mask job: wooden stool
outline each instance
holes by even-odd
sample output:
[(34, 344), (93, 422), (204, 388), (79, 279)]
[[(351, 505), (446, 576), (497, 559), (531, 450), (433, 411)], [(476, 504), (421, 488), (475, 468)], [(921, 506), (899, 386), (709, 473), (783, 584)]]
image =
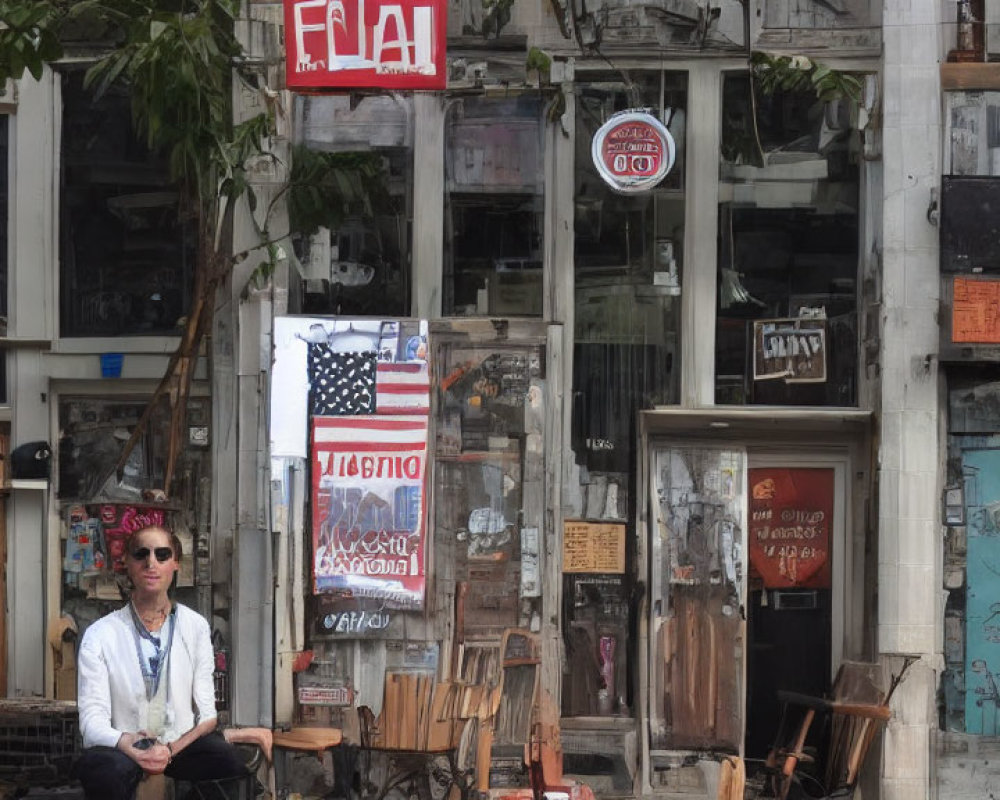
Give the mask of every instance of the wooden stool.
[(274, 764), (275, 785), (279, 788), (283, 787), (286, 780), (285, 757), (285, 751), (291, 750), (314, 753), (317, 758), (322, 759), (324, 751), (339, 747), (343, 741), (343, 730), (336, 728), (302, 728), (293, 728), (288, 731), (274, 731), (273, 736), (273, 745), (275, 749)]
[(273, 745), (279, 748), (313, 752), (319, 755), (324, 751), (340, 745), (343, 740), (342, 730), (337, 728), (310, 728), (300, 727), (285, 731), (274, 731), (273, 736)]
[(166, 800), (173, 793), (168, 794), (168, 789), (173, 787), (168, 785), (168, 778), (163, 774), (157, 774), (155, 775), (144, 775), (143, 779), (138, 784), (135, 795), (135, 800)]

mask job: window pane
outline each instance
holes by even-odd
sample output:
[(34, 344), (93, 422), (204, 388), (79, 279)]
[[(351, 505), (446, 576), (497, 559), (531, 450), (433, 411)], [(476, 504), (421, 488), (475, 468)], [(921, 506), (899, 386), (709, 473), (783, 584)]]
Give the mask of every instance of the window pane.
[(165, 160), (150, 153), (132, 130), (128, 95), (113, 87), (98, 101), (83, 86), (80, 71), (64, 74), (61, 181), (61, 335), (66, 336), (179, 333), (178, 321), (186, 314), (195, 252), (195, 225), (181, 222), (180, 198), (168, 178)]
[[(575, 181), (575, 334), (573, 445), (579, 461), (594, 473), (630, 473), (634, 459), (635, 410), (677, 402), (679, 391), (679, 331), (684, 214), (684, 196), (682, 185), (687, 73), (653, 73), (636, 76), (628, 86), (619, 73), (598, 74), (577, 85)], [(591, 158), (591, 143), (598, 128), (615, 112), (635, 107), (653, 109), (674, 135), (680, 153), (674, 167), (657, 189), (637, 195), (618, 194), (600, 178)], [(627, 498), (620, 496), (621, 509), (628, 508)]]
[(859, 171), (857, 137), (850, 124), (851, 110), (845, 101), (822, 103), (812, 92), (764, 94), (756, 91), (756, 125), (747, 74), (728, 75), (724, 82), (716, 355), (716, 403), (729, 403), (853, 406), (857, 401), (857, 304)]
[(318, 193), (293, 194), (290, 203), (290, 225), (300, 279), (295, 311), (308, 314), (405, 315), (409, 313), (410, 234), (412, 215), (412, 98), (406, 95), (364, 97), (353, 107), (351, 96), (295, 96), (296, 149), (293, 155), (293, 181), (300, 172), (310, 171), (314, 183), (319, 175), (322, 190)]
[[(654, 71), (623, 76), (621, 72), (589, 73), (576, 85), (575, 199), (575, 309), (572, 442), (580, 485), (566, 487), (571, 516), (626, 525), (634, 515), (637, 411), (679, 401), (679, 326), (685, 203), (683, 188), (687, 73)], [(625, 574), (576, 574), (564, 576), (564, 623), (566, 652), (579, 667), (563, 674), (563, 715), (622, 714), (635, 707), (637, 696), (625, 663), (636, 633), (634, 623), (635, 543), (627, 536)], [(626, 196), (615, 191), (600, 178), (590, 153), (595, 133), (614, 113), (630, 109), (648, 109), (667, 125), (679, 151), (673, 169), (654, 190)]]
[(511, 98), (461, 98), (450, 106), (446, 123), (446, 172), (443, 309), (445, 315), (472, 315), (539, 316), (542, 312), (542, 255), (544, 186), (541, 135), (542, 102), (537, 96), (522, 95)]
[[(124, 446), (146, 408), (148, 400), (143, 399), (84, 397), (62, 399), (59, 406), (59, 459), (58, 497), (60, 501), (81, 501), (142, 502), (144, 489), (162, 484), (169, 441), (169, 410), (165, 402), (157, 405), (142, 436), (124, 466), (122, 480), (116, 479), (115, 468)], [(186, 475), (185, 468), (199, 469), (207, 465), (207, 439), (200, 439), (197, 445), (192, 441), (181, 450), (181, 461), (177, 471), (179, 484), (196, 478), (193, 471)], [(210, 419), (210, 403), (202, 398), (190, 398), (187, 405), (186, 420), (189, 436), (197, 429), (207, 429)], [(182, 486), (178, 491), (179, 495), (188, 490)]]
[[(0, 336), (8, 336), (8, 234), (9, 206), (8, 202), (9, 190), (8, 156), (9, 140), (9, 116), (0, 116)], [(8, 403), (7, 382), (7, 353), (4, 349), (0, 353), (0, 404)]]
[[(9, 207), (8, 203), (9, 189), (8, 155), (9, 141), (9, 117), (3, 114), (0, 118), (0, 336), (6, 336), (8, 332), (7, 328), (8, 314), (8, 233)], [(0, 399), (6, 399), (5, 392)]]

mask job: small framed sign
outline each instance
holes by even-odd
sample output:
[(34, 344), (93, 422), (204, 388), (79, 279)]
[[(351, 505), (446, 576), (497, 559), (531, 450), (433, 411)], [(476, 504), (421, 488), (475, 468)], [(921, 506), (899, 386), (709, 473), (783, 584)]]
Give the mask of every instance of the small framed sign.
[(946, 526), (960, 526), (965, 525), (965, 515), (964, 492), (962, 487), (956, 486), (945, 487), (944, 496), (944, 522)]

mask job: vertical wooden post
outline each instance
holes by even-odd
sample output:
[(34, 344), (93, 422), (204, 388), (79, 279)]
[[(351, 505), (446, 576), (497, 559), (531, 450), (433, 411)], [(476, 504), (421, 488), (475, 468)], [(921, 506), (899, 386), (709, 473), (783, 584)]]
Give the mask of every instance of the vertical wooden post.
[(0, 697), (7, 697), (7, 642), (8, 638), (7, 611), (7, 549), (6, 526), (7, 498), (6, 491), (10, 478), (8, 463), (10, 449), (9, 445), (10, 439), (9, 432), (5, 431), (0, 434)]
[[(0, 499), (0, 697), (7, 697), (8, 630), (7, 621), (7, 583), (6, 579), (7, 575), (6, 494), (1, 494)], [(6, 445), (7, 437), (3, 436), (4, 455), (6, 455)]]

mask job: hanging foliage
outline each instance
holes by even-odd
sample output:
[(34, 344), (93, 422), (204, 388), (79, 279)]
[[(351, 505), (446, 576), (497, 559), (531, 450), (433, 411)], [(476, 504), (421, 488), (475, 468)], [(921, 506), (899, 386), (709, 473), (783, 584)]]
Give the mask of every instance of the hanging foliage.
[(382, 156), (377, 153), (352, 151), (332, 153), (313, 150), (306, 147), (298, 147), (293, 151), (291, 172), (288, 187), (288, 212), (291, 230), (307, 236), (316, 232), (320, 226), (337, 228), (345, 218), (352, 216), (371, 219), (389, 203), (384, 180), (385, 167)]
[(751, 70), (757, 85), (764, 94), (772, 94), (778, 91), (814, 91), (818, 99), (822, 101), (845, 99), (860, 101), (863, 87), (861, 80), (853, 74), (837, 70), (801, 55), (795, 56), (782, 55), (774, 56), (755, 50), (750, 57)]
[(61, 57), (63, 50), (58, 33), (58, 28), (69, 6), (68, 2), (58, 3), (39, 0), (32, 2), (0, 2), (0, 22), (4, 26), (0, 31), (0, 84), (11, 78), (19, 78), (27, 70), (36, 80), (40, 79), (44, 65)]

